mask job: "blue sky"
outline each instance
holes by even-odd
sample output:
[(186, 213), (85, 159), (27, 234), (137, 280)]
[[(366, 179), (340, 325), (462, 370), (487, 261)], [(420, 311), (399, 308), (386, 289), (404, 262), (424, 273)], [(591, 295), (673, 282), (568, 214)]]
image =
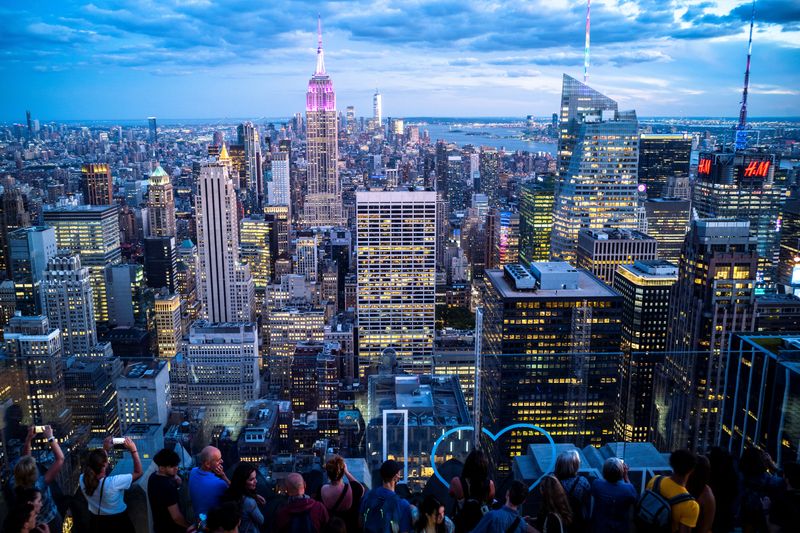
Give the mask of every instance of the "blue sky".
[[(336, 87), (338, 109), (354, 104), (358, 115), (371, 114), (371, 94), (377, 86), (383, 94), (384, 116), (502, 116), (547, 115), (558, 110), (561, 73), (582, 77), (586, 1), (556, 0), (406, 0), (272, 1), (206, 0), (114, 1), (26, 0), (0, 3), (0, 69), (4, 96), (0, 101), (0, 121), (23, 121), (26, 108), (41, 120), (157, 117), (178, 118), (287, 116), (304, 109), (306, 83), (315, 66), (316, 16), (322, 14), (327, 67)], [(745, 59), (750, 8), (748, 0), (594, 0), (592, 7), (592, 51), (589, 84), (642, 115), (735, 116), (738, 112)], [(793, 0), (758, 1), (749, 108), (753, 116), (800, 115), (800, 2)]]

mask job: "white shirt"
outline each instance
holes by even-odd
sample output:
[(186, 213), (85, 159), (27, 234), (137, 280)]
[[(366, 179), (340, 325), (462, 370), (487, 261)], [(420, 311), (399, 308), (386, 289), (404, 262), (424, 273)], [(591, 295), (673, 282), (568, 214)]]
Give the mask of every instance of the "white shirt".
[[(124, 491), (130, 488), (132, 483), (133, 479), (131, 474), (125, 474), (108, 476), (100, 479), (97, 487), (91, 496), (87, 495), (84, 484), (84, 477), (82, 473), (79, 479), (79, 484), (82, 491), (87, 500), (89, 510), (92, 514), (105, 516), (123, 513), (126, 509), (126, 505), (124, 501)], [(102, 504), (100, 501), (101, 489), (102, 487)]]

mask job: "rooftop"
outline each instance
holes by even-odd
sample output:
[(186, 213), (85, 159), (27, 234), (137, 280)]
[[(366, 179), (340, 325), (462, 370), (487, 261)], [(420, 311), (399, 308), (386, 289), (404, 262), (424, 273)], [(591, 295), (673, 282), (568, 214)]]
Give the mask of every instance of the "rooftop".
[(154, 361), (140, 362), (129, 365), (124, 372), (124, 377), (132, 379), (152, 379), (159, 375), (162, 370), (166, 367), (167, 362), (165, 361), (152, 360)]
[[(577, 275), (577, 288), (571, 289), (541, 289), (519, 290), (511, 284), (510, 280), (504, 277), (502, 269), (486, 269), (485, 274), (486, 278), (505, 299), (530, 299), (528, 300), (563, 298), (621, 298), (620, 294), (597, 278), (583, 269), (577, 269), (566, 263), (562, 263), (575, 271)], [(532, 267), (540, 265), (549, 265), (553, 263), (533, 263)], [(550, 272), (560, 273), (559, 269)], [(552, 267), (557, 269), (568, 267)]]

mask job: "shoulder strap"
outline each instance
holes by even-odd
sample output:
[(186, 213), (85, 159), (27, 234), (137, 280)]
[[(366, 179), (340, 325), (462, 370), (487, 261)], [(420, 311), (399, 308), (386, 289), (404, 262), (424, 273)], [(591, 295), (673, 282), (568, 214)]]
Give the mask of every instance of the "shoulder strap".
[(549, 520), (551, 516), (555, 517), (558, 523), (560, 532), (563, 533), (564, 531), (563, 523), (561, 519), (560, 515), (551, 512), (547, 514), (543, 526), (543, 533), (547, 533), (548, 529), (547, 525)]
[(579, 477), (575, 477), (572, 485), (569, 491), (568, 492), (568, 497), (572, 497), (576, 488), (576, 487), (579, 483)]
[(104, 476), (104, 477), (101, 483), (99, 499), (97, 516), (100, 516), (102, 512), (102, 508), (101, 508), (103, 496), (104, 484), (108, 476)]
[(334, 513), (338, 509), (346, 495), (349, 489), (349, 484), (344, 484), (344, 487), (341, 492), (333, 507), (330, 509), (330, 513)]
[(656, 476), (655, 479), (653, 487), (653, 492), (661, 496), (660, 487), (663, 476)]
[(521, 517), (517, 516), (516, 518), (511, 524), (505, 531), (505, 533), (513, 533), (518, 527), (521, 521)]
[(682, 503), (686, 501), (691, 501), (695, 499), (690, 493), (686, 492), (676, 496), (667, 500), (671, 507), (672, 506)]

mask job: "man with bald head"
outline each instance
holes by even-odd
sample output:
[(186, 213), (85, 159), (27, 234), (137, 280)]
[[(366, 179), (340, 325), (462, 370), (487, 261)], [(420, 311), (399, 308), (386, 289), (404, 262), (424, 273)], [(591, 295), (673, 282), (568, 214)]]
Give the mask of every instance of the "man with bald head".
[(276, 522), (276, 528), (279, 533), (294, 531), (300, 531), (319, 532), (329, 519), (327, 510), (321, 502), (309, 498), (305, 493), (306, 486), (303, 477), (297, 473), (292, 473), (286, 478), (285, 482), (288, 498), (287, 504), (278, 511)]
[(222, 496), (227, 489), (230, 483), (223, 469), (223, 462), (220, 450), (212, 446), (208, 446), (201, 451), (198, 457), (198, 466), (192, 469), (189, 479), (189, 491), (195, 515), (206, 514), (221, 503)]

